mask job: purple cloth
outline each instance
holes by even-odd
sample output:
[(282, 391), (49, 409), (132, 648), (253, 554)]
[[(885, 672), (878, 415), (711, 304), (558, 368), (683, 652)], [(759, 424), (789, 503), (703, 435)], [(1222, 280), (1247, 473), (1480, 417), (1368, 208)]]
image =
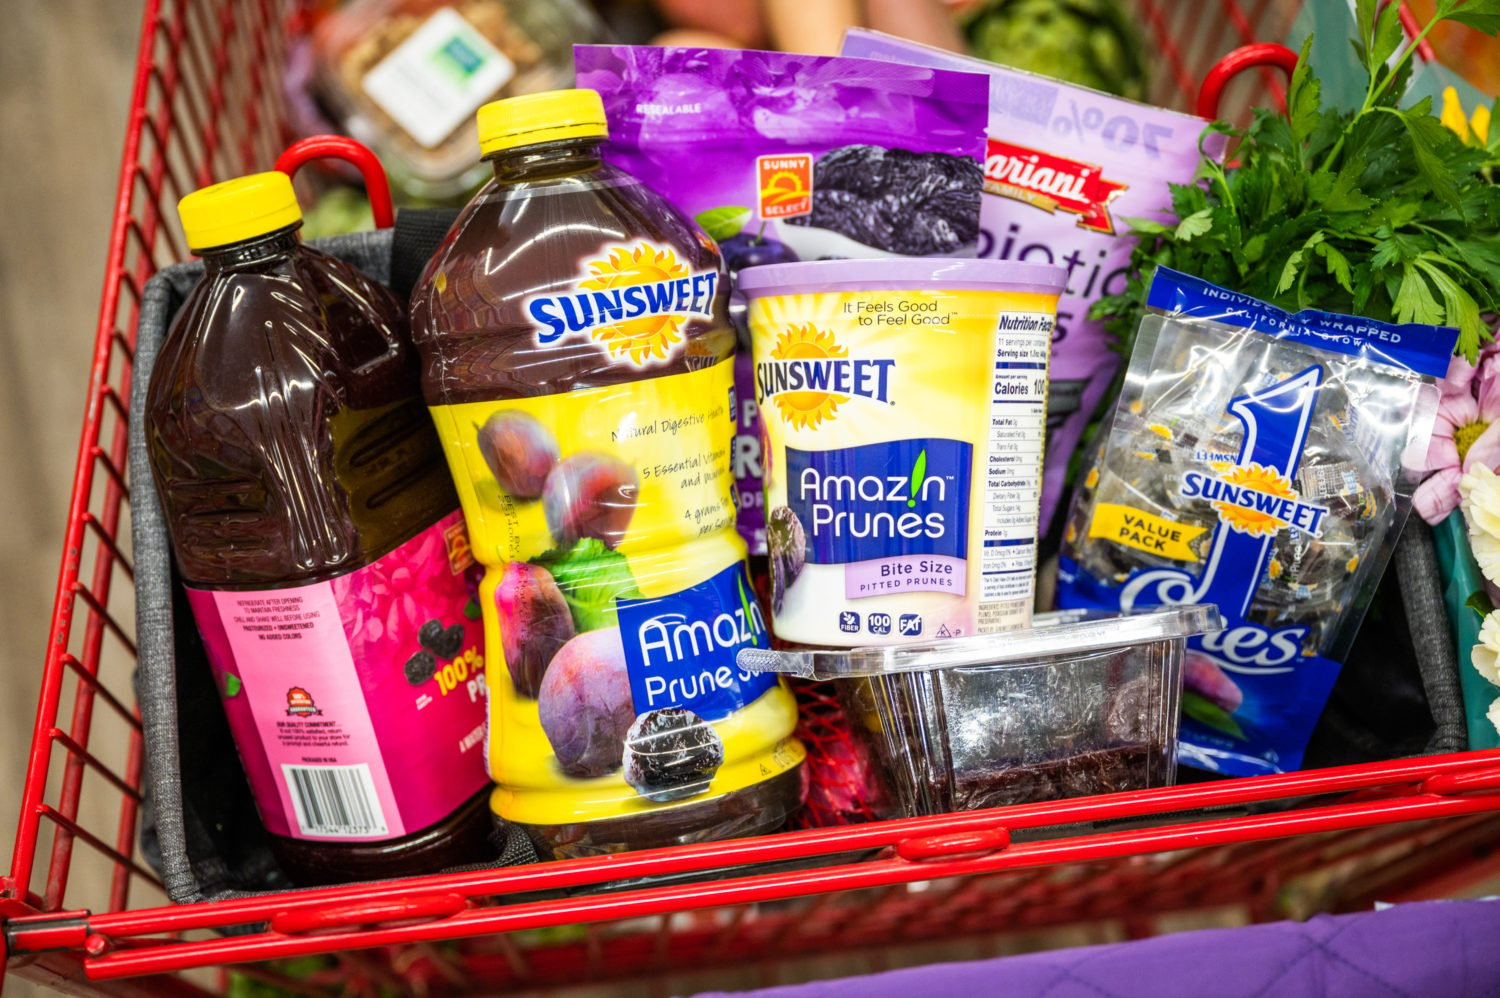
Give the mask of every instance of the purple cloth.
[(1462, 998), (1500, 993), (1500, 901), (1417, 902), (1376, 912), (1339, 916), (1319, 916), (1306, 923), (1284, 922), (1238, 928), (1195, 931), (1125, 943), (1043, 952), (992, 960), (916, 967), (881, 974), (736, 993), (765, 998), (919, 998), (930, 996), (997, 994), (1054, 998), (1195, 998), (1202, 995), (1289, 998), (1390, 996)]

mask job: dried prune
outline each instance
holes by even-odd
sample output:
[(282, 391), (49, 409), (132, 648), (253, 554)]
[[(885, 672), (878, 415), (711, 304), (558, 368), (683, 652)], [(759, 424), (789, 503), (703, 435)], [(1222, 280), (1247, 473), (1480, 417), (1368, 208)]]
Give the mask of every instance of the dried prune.
[(445, 629), (440, 620), (434, 618), (425, 622), (419, 630), (418, 635), (419, 644), (441, 660), (452, 659), (460, 653), (466, 633), (463, 624), (454, 624)]
[(1149, 743), (1099, 750), (1038, 763), (1002, 765), (960, 775), (955, 788), (955, 801), (961, 809), (996, 807), (1145, 788), (1148, 784), (1152, 758), (1160, 755), (1159, 749)]
[(770, 560), (773, 610), (778, 613), (782, 611), (786, 592), (801, 574), (806, 562), (806, 532), (797, 515), (790, 507), (781, 506), (773, 509), (767, 520), (767, 543)]
[(439, 658), (446, 659), (451, 659), (460, 654), (466, 634), (464, 626), (460, 624), (453, 624), (444, 630), (439, 640), (432, 649)]
[(418, 631), (418, 643), (424, 648), (436, 652), (435, 644), (441, 641), (444, 629), (440, 620), (435, 617), (425, 622)]
[(862, 144), (839, 147), (822, 156), (814, 166), (812, 214), (791, 219), (789, 223), (829, 229), (876, 248), (905, 255), (938, 255), (951, 253), (976, 241), (983, 171), (976, 159), (944, 153), (921, 153)]
[(503, 654), (517, 695), (536, 698), (549, 664), (560, 649), (575, 636), (575, 625), (567, 604), (552, 574), (544, 567), (530, 563), (515, 562), (508, 564), (494, 595)]
[(625, 736), (636, 716), (621, 634), (618, 626), (578, 634), (559, 650), (548, 666), (538, 693), (538, 716), (542, 728), (555, 753), (558, 766), (567, 775), (580, 778), (598, 777), (618, 769), (622, 764)]
[(417, 652), (408, 659), (404, 667), (404, 673), (407, 680), (413, 686), (420, 685), (431, 679), (437, 670), (437, 660), (431, 651), (422, 650)]
[(477, 440), (480, 452), (500, 487), (519, 499), (535, 499), (541, 496), (545, 480), (558, 461), (559, 448), (553, 433), (532, 415), (516, 410), (504, 410), (493, 413), (478, 431)]
[(627, 732), (623, 756), (625, 780), (647, 799), (660, 803), (687, 799), (705, 791), (724, 759), (723, 743), (710, 724), (691, 711), (680, 708), (662, 708), (640, 715)]
[(637, 504), (638, 482), (635, 470), (617, 458), (607, 454), (583, 452), (565, 458), (547, 477), (542, 494), (543, 509), (548, 526), (560, 546), (569, 546), (586, 537), (596, 538), (613, 549), (622, 541)]

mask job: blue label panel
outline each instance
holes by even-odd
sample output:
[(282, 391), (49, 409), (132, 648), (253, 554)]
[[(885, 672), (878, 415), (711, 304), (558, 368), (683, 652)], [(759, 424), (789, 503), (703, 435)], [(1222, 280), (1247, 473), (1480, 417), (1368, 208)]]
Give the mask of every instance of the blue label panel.
[(1242, 293), (1230, 291), (1202, 279), (1164, 267), (1157, 268), (1148, 293), (1148, 307), (1161, 312), (1218, 321), (1334, 353), (1358, 357), (1437, 378), (1444, 377), (1459, 334), (1458, 328), (1409, 323), (1397, 324), (1310, 309), (1291, 313)]
[(735, 661), (740, 648), (768, 646), (768, 632), (743, 564), (738, 562), (696, 586), (664, 597), (617, 600), (617, 609), (636, 714), (667, 707), (686, 708), (709, 722), (722, 718), (749, 704), (777, 684), (776, 675), (741, 672)]
[(963, 559), (967, 555), (972, 446), (964, 441), (926, 437), (831, 450), (809, 452), (787, 447), (787, 502), (803, 525), (808, 541), (806, 561), (819, 564), (844, 564), (912, 554), (939, 555)]

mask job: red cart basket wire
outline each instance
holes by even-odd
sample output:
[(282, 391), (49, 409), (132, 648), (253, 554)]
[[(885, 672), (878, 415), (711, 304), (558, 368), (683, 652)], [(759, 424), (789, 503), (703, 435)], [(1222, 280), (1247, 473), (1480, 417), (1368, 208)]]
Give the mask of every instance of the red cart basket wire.
[[(741, 982), (876, 969), (899, 959), (932, 959), (939, 943), (972, 957), (998, 951), (1008, 933), (1087, 924), (1099, 939), (1157, 932), (1178, 915), (1230, 908), (1233, 919), (1270, 919), (1448, 893), (1500, 870), (1500, 752), (1459, 754), (908, 820), (879, 822), (536, 866), (424, 877), (173, 907), (134, 847), (141, 804), (141, 730), (132, 697), (131, 565), (121, 540), (130, 493), (124, 470), (133, 338), (143, 285), (155, 270), (186, 253), (168, 215), (176, 199), (202, 184), (271, 166), (289, 139), (280, 70), (304, 31), (294, 0), (147, 0), (80, 448), (14, 854), (0, 889), (0, 969), (77, 994), (206, 994), (227, 987), (226, 977), (192, 970), (221, 967), (304, 994), (463, 994), (637, 978), (669, 979), (676, 991), (724, 983), (710, 974), (725, 967)], [(1213, 60), (1239, 45), (1284, 38), (1299, 4), (1291, 0), (1185, 3), (1137, 0), (1137, 19), (1162, 57), (1153, 100), (1185, 109)], [(1265, 66), (1248, 76), (1261, 101), (1279, 97), (1280, 76)], [(895, 941), (930, 946), (906, 958), (893, 951)], [(838, 735), (812, 727), (812, 743)]]

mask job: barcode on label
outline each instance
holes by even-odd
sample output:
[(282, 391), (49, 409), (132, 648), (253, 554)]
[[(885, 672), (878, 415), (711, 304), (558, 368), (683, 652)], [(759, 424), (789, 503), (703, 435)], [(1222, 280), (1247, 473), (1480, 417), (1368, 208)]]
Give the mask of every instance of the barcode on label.
[(301, 833), (310, 836), (341, 837), (369, 837), (389, 834), (369, 768), (366, 764), (344, 766), (282, 766)]

